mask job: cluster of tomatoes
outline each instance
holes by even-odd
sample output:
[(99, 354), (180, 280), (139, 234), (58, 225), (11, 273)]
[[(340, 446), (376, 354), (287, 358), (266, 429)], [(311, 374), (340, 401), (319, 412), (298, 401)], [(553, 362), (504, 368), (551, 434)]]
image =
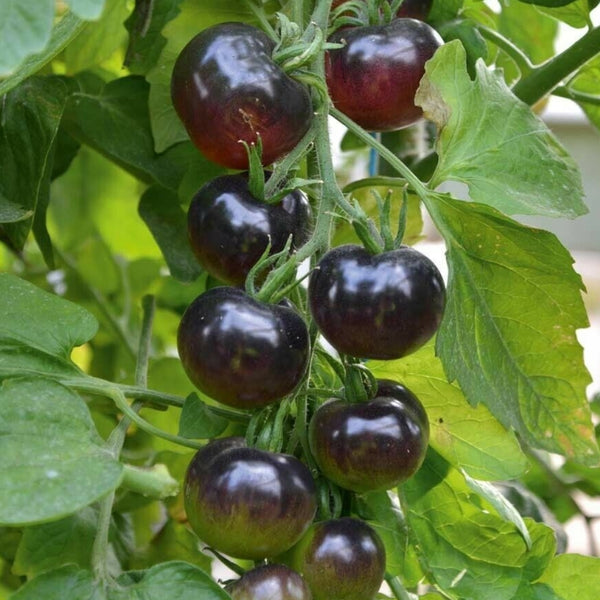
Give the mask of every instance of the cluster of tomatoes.
[[(192, 200), (188, 215), (189, 240), (198, 260), (208, 272), (223, 283), (198, 296), (183, 315), (178, 332), (178, 350), (186, 373), (197, 387), (218, 402), (239, 409), (258, 409), (292, 395), (309, 375), (311, 352), (309, 330), (304, 317), (289, 300), (269, 304), (250, 295), (242, 287), (250, 270), (266, 252), (280, 253), (290, 239), (292, 252), (311, 239), (311, 206), (303, 192), (296, 189), (274, 204), (253, 197), (246, 173), (221, 176), (203, 186)], [(284, 600), (364, 600), (374, 597), (385, 575), (385, 549), (375, 530), (354, 516), (315, 520), (319, 506), (314, 475), (302, 458), (250, 447), (242, 437), (226, 437), (213, 440), (195, 454), (186, 472), (184, 498), (190, 526), (207, 545), (231, 557), (269, 562), (246, 573), (227, 588), (235, 600), (273, 598)], [(172, 100), (195, 145), (210, 159), (232, 169), (248, 169), (248, 146), (260, 140), (263, 165), (271, 164), (293, 149), (310, 127), (314, 109), (308, 88), (285, 73), (271, 58), (275, 43), (258, 29), (243, 23), (224, 23), (205, 30), (191, 40), (178, 57), (172, 77)], [(433, 262), (407, 245), (373, 255), (359, 245), (345, 245), (327, 251), (310, 274), (307, 292), (309, 313), (321, 334), (338, 353), (362, 359), (396, 359), (414, 351), (431, 338), (439, 326), (445, 302), (444, 282)], [(367, 401), (327, 400), (313, 411), (307, 433), (310, 452), (322, 476), (349, 493), (391, 489), (415, 473), (424, 459), (429, 437), (428, 417), (420, 402), (408, 389), (394, 381), (380, 380)], [(367, 130), (398, 129), (422, 117), (413, 100), (424, 66), (440, 43), (435, 31), (421, 20), (398, 18), (385, 25), (342, 28), (329, 39), (340, 44), (326, 53), (326, 78), (332, 103)], [(407, 2), (405, 8), (429, 3)], [(385, 108), (376, 104), (385, 95)]]

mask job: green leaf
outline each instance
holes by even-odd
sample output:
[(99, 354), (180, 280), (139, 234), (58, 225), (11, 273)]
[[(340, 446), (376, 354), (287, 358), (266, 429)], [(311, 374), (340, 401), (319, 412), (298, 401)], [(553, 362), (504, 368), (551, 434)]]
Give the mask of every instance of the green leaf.
[(187, 132), (178, 118), (172, 104), (170, 91), (171, 75), (176, 58), (185, 45), (200, 31), (217, 23), (229, 21), (252, 21), (252, 12), (238, 0), (204, 0), (200, 2), (193, 0), (184, 0), (180, 7), (180, 12), (177, 17), (168, 23), (162, 32), (167, 42), (156, 65), (147, 73), (147, 79), (151, 86), (149, 101), (149, 106), (156, 152), (161, 152), (178, 142), (188, 140)]
[[(229, 595), (205, 572), (196, 566), (183, 562), (174, 561), (157, 565), (140, 574), (135, 574), (135, 582), (122, 588), (111, 591), (110, 600), (164, 600), (168, 598), (177, 598), (177, 600), (230, 600)], [(127, 573), (119, 580), (122, 585), (127, 581)]]
[(90, 507), (86, 507), (80, 511), (63, 519), (53, 522), (32, 526), (24, 529), (23, 536), (18, 548), (13, 567), (13, 572), (18, 575), (26, 575), (29, 580), (44, 572), (58, 568), (68, 564), (75, 564), (82, 568), (89, 567), (93, 544), (98, 527), (97, 511)]
[(194, 281), (201, 274), (202, 270), (192, 251), (188, 240), (187, 229), (187, 217), (178, 202), (178, 194), (159, 186), (152, 186), (145, 191), (141, 198), (138, 210), (141, 217), (152, 233), (164, 256), (172, 276), (181, 281), (186, 282)]
[(573, 3), (577, 0), (519, 0), (524, 3), (531, 4), (540, 6), (551, 7), (559, 7), (568, 5)]
[(227, 427), (229, 423), (227, 419), (219, 416), (209, 409), (211, 408), (201, 400), (196, 393), (189, 395), (186, 399), (182, 409), (179, 426), (179, 435), (189, 439), (207, 439), (219, 436)]
[(55, 520), (71, 514), (97, 500), (118, 486), (121, 478), (122, 466), (102, 445), (86, 405), (79, 396), (52, 380), (38, 378), (34, 379), (6, 379), (0, 389), (0, 453), (3, 459), (0, 469), (0, 525), (26, 525)]
[(133, 557), (133, 567), (138, 568), (146, 568), (158, 564), (170, 561), (184, 561), (195, 565), (206, 571), (210, 571), (211, 557), (201, 552), (199, 546), (199, 538), (185, 525), (177, 522), (170, 518), (161, 528), (148, 545)]
[(67, 3), (72, 11), (77, 15), (83, 19), (90, 20), (94, 20), (99, 18), (105, 6), (106, 0), (67, 0)]
[(553, 234), (524, 226), (483, 205), (458, 201), (447, 196), (438, 195), (428, 204), (436, 225), (446, 241), (449, 267), (448, 298), (445, 313), (437, 339), (437, 348), (449, 380), (457, 380), (469, 401), (475, 406), (482, 401), (507, 428), (514, 428), (527, 444), (573, 458), (585, 464), (597, 464), (599, 458), (586, 391), (591, 378), (584, 365), (582, 349), (577, 340), (576, 330), (588, 326), (587, 314), (581, 297), (582, 281), (572, 267), (573, 259)]
[(0, 77), (9, 76), (27, 56), (43, 50), (50, 38), (54, 11), (54, 0), (31, 0), (27, 2), (20, 0), (3, 0), (0, 4), (0, 38), (3, 42), (0, 46)]
[(126, 63), (132, 73), (145, 75), (156, 63), (166, 43), (166, 39), (162, 35), (162, 31), (166, 24), (175, 18), (179, 12), (179, 6), (183, 0), (143, 0), (137, 2), (133, 12), (125, 24), (130, 34), (126, 59)]
[[(106, 0), (106, 5), (99, 20), (88, 23), (82, 33), (66, 47), (64, 57), (67, 74), (72, 74), (80, 72), (100, 64), (110, 58), (112, 54), (127, 41), (127, 33), (124, 23), (130, 12), (127, 0)], [(95, 8), (90, 6), (85, 8), (84, 4), (90, 4), (90, 0), (76, 0), (84, 9)]]
[(68, 94), (68, 87), (62, 79), (57, 77), (32, 78), (6, 95), (0, 109), (0, 174), (0, 214), (5, 217), (14, 217), (16, 222), (5, 224), (2, 228), (13, 248), (22, 249), (33, 224), (38, 240), (48, 262), (52, 264), (52, 253), (45, 227), (45, 212), (49, 198), (49, 190), (55, 142)]
[(482, 403), (473, 408), (468, 402), (457, 384), (448, 383), (441, 361), (435, 356), (433, 342), (429, 342), (424, 348), (398, 361), (369, 361), (369, 367), (375, 376), (397, 380), (407, 386), (422, 402), (428, 414), (430, 425), (430, 443), (450, 464), (465, 471), (477, 479), (492, 480), (513, 479), (523, 474), (527, 468), (528, 463), (513, 433), (506, 430)]
[[(573, 89), (575, 91), (598, 96), (599, 92), (598, 82), (600, 79), (600, 55), (596, 57), (584, 65), (578, 72), (568, 85), (569, 89)], [(600, 129), (600, 105), (589, 102), (581, 101), (577, 101), (589, 119), (597, 129)]]
[(10, 77), (0, 81), (0, 96), (12, 89), (31, 75), (37, 72), (57, 55), (73, 40), (79, 35), (87, 23), (80, 19), (72, 12), (67, 12), (64, 16), (55, 23), (48, 43), (41, 52), (29, 56)]
[(95, 585), (92, 575), (89, 571), (80, 570), (75, 566), (71, 565), (45, 573), (33, 579), (20, 588), (11, 596), (11, 600), (66, 600), (107, 600), (107, 597), (102, 590)]
[(572, 0), (568, 2), (557, 3), (550, 3), (551, 0), (546, 0), (544, 3), (536, 1), (536, 4), (543, 4), (543, 7), (539, 10), (553, 18), (563, 22), (572, 27), (577, 28), (584, 28), (591, 24), (590, 13), (591, 7), (588, 0)]
[(475, 201), (491, 205), (507, 214), (532, 214), (557, 217), (561, 216), (574, 217), (586, 213), (580, 173), (576, 164), (542, 121), (528, 107), (511, 93), (501, 76), (488, 69), (482, 61), (476, 62), (477, 77), (474, 82), (467, 76), (465, 51), (460, 42), (454, 41), (442, 46), (428, 64), (415, 101), (422, 106), (426, 116), (437, 124), (440, 131), (437, 146), (439, 161), (431, 183), (435, 186), (445, 181), (457, 181), (468, 185), (471, 198)]
[(162, 155), (158, 155), (154, 151), (148, 111), (148, 85), (141, 76), (130, 76), (111, 81), (96, 95), (88, 93), (78, 93), (73, 95), (65, 115), (65, 124), (70, 134), (81, 142), (90, 146), (146, 183), (156, 182), (175, 191), (186, 170), (196, 158), (196, 152), (188, 145), (176, 148)]
[(367, 521), (376, 530), (384, 544), (386, 552), (386, 573), (395, 576), (401, 576), (404, 583), (407, 587), (416, 587), (423, 575), (413, 548), (410, 544), (406, 523), (396, 495), (391, 491), (382, 491), (358, 495), (356, 499), (359, 516)]
[[(533, 6), (529, 6), (519, 2), (503, 4), (498, 20), (498, 31), (512, 42), (527, 55), (533, 64), (540, 64), (554, 55), (554, 42), (558, 32), (558, 23), (553, 19), (542, 13)], [(519, 73), (512, 60), (504, 53), (500, 53), (496, 61), (496, 66), (503, 68), (506, 82), (512, 82), (518, 77)]]
[(0, 314), (4, 315), (0, 322), (0, 377), (30, 370), (34, 366), (39, 366), (43, 372), (45, 365), (51, 372), (55, 366), (57, 370), (77, 371), (68, 359), (73, 347), (83, 344), (94, 336), (98, 327), (96, 319), (84, 309), (66, 300), (41, 290), (32, 284), (10, 274), (0, 274)]
[(555, 557), (541, 577), (540, 581), (552, 587), (562, 600), (596, 600), (598, 596), (598, 591), (600, 584), (600, 558), (573, 554), (564, 554)]
[(403, 507), (422, 560), (438, 585), (452, 598), (464, 600), (512, 600), (521, 597), (516, 594), (521, 585), (539, 577), (540, 565), (548, 564), (555, 548), (552, 530), (544, 526), (528, 521), (533, 544), (529, 551), (522, 536), (513, 523), (503, 520), (483, 498), (478, 502), (462, 477), (436, 454), (430, 452), (422, 468), (402, 486)]

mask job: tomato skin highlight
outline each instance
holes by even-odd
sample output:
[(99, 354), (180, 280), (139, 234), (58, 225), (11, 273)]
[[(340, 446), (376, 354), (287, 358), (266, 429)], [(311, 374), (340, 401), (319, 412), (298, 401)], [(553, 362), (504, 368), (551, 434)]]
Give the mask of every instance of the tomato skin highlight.
[(440, 324), (445, 303), (445, 287), (442, 276), (433, 262), (420, 252), (408, 246), (371, 256), (362, 246), (349, 244), (335, 248), (326, 253), (310, 276), (308, 289), (310, 309), (316, 323), (324, 337), (338, 351), (355, 357), (387, 360), (401, 357), (414, 352), (434, 335)]
[(385, 572), (386, 556), (384, 545), (375, 530), (362, 520), (345, 517), (315, 523), (290, 552), (292, 568), (301, 573), (311, 590), (314, 600), (372, 600), (382, 584)]
[(429, 424), (426, 412), (417, 397), (399, 383), (387, 380), (379, 380), (376, 396), (368, 402), (350, 403), (337, 399), (326, 402), (316, 410), (310, 422), (309, 437), (311, 451), (322, 473), (339, 486), (359, 493), (393, 488), (413, 475), (420, 467), (425, 457), (429, 439)]
[(245, 558), (257, 560), (274, 556), (286, 551), (300, 538), (310, 525), (316, 513), (316, 496), (315, 485), (309, 470), (302, 462), (292, 456), (274, 453), (247, 447), (243, 438), (221, 438), (211, 442), (197, 452), (188, 466), (184, 482), (184, 504), (190, 525), (200, 539), (216, 550), (236, 558)]
[(171, 98), (176, 111), (196, 147), (209, 159), (223, 166), (235, 169), (248, 169), (247, 151), (241, 141), (251, 144), (256, 143), (259, 135), (262, 143), (262, 160), (265, 165), (270, 164), (293, 149), (310, 127), (313, 112), (310, 95), (306, 87), (286, 74), (270, 57), (275, 43), (261, 30), (244, 23), (229, 22), (212, 26), (200, 32), (183, 49), (176, 60), (171, 79)]
[(312, 212), (306, 196), (301, 190), (293, 190), (276, 204), (266, 204), (255, 199), (250, 193), (247, 174), (219, 176), (206, 184), (195, 194), (188, 211), (188, 235), (192, 249), (199, 263), (213, 276), (230, 285), (242, 285), (250, 269), (259, 260), (270, 241), (272, 254), (282, 251), (289, 237), (292, 234), (292, 249), (297, 249), (309, 239)]
[(425, 64), (443, 43), (438, 33), (427, 24), (417, 19), (397, 19), (386, 25), (367, 26), (341, 29), (330, 35), (329, 42), (343, 43), (344, 47), (327, 51), (325, 64), (327, 85), (334, 106), (368, 131), (387, 131), (396, 130), (414, 124), (423, 117), (422, 109), (414, 104), (414, 98), (425, 71)]
[(277, 564), (269, 564), (260, 566), (247, 572), (238, 580), (226, 588), (233, 600), (312, 600), (312, 595), (302, 577), (295, 571), (283, 565)]
[(301, 316), (289, 306), (267, 304), (254, 299), (238, 288), (224, 287), (212, 289), (197, 297), (187, 309), (182, 318), (178, 330), (178, 349), (184, 370), (196, 387), (219, 402), (233, 407), (246, 409), (261, 407), (281, 399), (294, 390), (304, 375), (308, 364), (309, 348), (308, 330)]

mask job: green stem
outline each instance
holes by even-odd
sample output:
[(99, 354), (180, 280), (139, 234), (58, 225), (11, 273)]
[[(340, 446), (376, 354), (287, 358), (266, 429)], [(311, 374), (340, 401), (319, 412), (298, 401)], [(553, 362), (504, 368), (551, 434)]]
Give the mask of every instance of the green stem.
[(529, 105), (533, 105), (559, 85), (567, 76), (573, 73), (580, 67), (598, 54), (600, 47), (600, 27), (596, 27), (588, 32), (566, 50), (538, 67), (534, 68), (530, 73), (515, 84), (512, 91), (516, 96)]
[(552, 91), (553, 95), (569, 99), (581, 104), (582, 103), (588, 104), (596, 106), (600, 106), (600, 95), (597, 95), (581, 92), (565, 86), (559, 86)]
[(304, 156), (313, 141), (316, 131), (315, 122), (313, 122), (307, 132), (293, 150), (282, 159), (275, 167), (269, 178), (266, 182), (264, 190), (264, 195), (267, 202), (275, 195), (282, 182), (286, 179), (291, 168), (295, 166), (299, 159)]
[(380, 142), (373, 137), (364, 129), (338, 110), (332, 107), (330, 113), (334, 118), (344, 125), (369, 146), (377, 151), (382, 159), (383, 159), (393, 168), (401, 174), (419, 197), (424, 201), (429, 200), (429, 191), (425, 184), (412, 172), (408, 166)]
[(410, 596), (402, 584), (398, 577), (386, 574), (385, 579), (389, 586), (394, 596), (397, 600), (411, 600)]
[(513, 61), (516, 65), (520, 72), (522, 77), (530, 74), (535, 68), (527, 55), (517, 46), (498, 32), (480, 24), (477, 28), (483, 37), (491, 42), (506, 53)]
[(155, 310), (155, 298), (151, 295), (147, 295), (142, 298), (143, 318), (137, 357), (135, 377), (136, 385), (143, 388), (147, 387), (147, 374), (150, 352), (152, 332), (152, 326)]
[(150, 468), (143, 468), (126, 464), (124, 467), (123, 478), (121, 483), (121, 487), (140, 494), (145, 497), (156, 499), (163, 499), (177, 495), (179, 488), (179, 482), (172, 477), (165, 465), (157, 464)]

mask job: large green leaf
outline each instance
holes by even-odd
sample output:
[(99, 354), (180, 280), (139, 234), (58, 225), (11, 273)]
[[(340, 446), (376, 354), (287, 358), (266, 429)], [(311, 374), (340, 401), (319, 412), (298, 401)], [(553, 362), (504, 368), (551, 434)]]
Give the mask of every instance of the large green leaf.
[(68, 0), (66, 2), (74, 13), (83, 19), (90, 20), (98, 19), (101, 15), (105, 6), (106, 0)]
[(103, 446), (84, 401), (76, 394), (52, 380), (37, 378), (33, 379), (6, 379), (0, 389), (0, 453), (3, 458), (0, 468), (0, 525), (26, 525), (55, 520), (71, 514), (94, 502), (119, 485), (123, 466)]
[(449, 379), (458, 381), (468, 400), (475, 406), (482, 401), (505, 426), (514, 428), (528, 444), (567, 456), (588, 464), (597, 464), (599, 456), (585, 390), (591, 378), (583, 363), (583, 351), (576, 338), (576, 330), (588, 326), (588, 320), (581, 296), (582, 280), (572, 267), (573, 259), (553, 234), (523, 226), (487, 206), (455, 200), (447, 196), (439, 195), (428, 204), (435, 222), (446, 241), (449, 270), (448, 300), (443, 321), (437, 339), (437, 348)]
[[(600, 80), (600, 55), (596, 57), (584, 65), (569, 83), (569, 88), (577, 92), (594, 95), (597, 97), (600, 93), (600, 87), (598, 83)], [(597, 103), (587, 102), (584, 100), (578, 100), (578, 103), (584, 111), (589, 119), (595, 126), (596, 128), (600, 129), (600, 105)]]
[(573, 554), (564, 554), (555, 557), (539, 581), (551, 586), (560, 596), (561, 600), (596, 600), (598, 596), (598, 591), (600, 584), (600, 558)]
[(21, 250), (32, 227), (49, 264), (52, 260), (52, 253), (45, 227), (45, 212), (49, 198), (49, 189), (55, 141), (69, 91), (65, 81), (57, 77), (32, 78), (8, 93), (0, 107), (0, 188), (0, 215), (6, 223), (2, 228), (12, 247)]
[(369, 361), (369, 367), (375, 376), (397, 380), (407, 386), (422, 402), (428, 414), (430, 422), (430, 444), (450, 463), (458, 468), (463, 469), (473, 477), (488, 480), (512, 479), (522, 475), (527, 467), (527, 462), (513, 433), (507, 431), (482, 403), (475, 407), (469, 404), (458, 385), (447, 382), (441, 361), (435, 356), (433, 343), (429, 343), (424, 348), (398, 361)]
[(186, 282), (194, 281), (200, 274), (202, 270), (191, 249), (187, 233), (187, 216), (179, 204), (177, 194), (160, 186), (152, 186), (145, 191), (140, 200), (138, 211), (140, 215), (152, 233), (164, 256), (172, 276), (181, 281)]
[(97, 510), (91, 507), (86, 507), (80, 511), (63, 519), (49, 523), (32, 526), (24, 529), (23, 536), (19, 545), (12, 570), (16, 575), (25, 575), (30, 579), (46, 571), (58, 568), (67, 564), (77, 564), (82, 568), (89, 567), (93, 543), (97, 532), (98, 522)]
[(539, 10), (553, 18), (563, 22), (574, 28), (583, 28), (591, 24), (590, 14), (591, 7), (589, 0), (572, 0), (568, 2), (552, 2), (552, 0), (546, 0), (543, 2), (536, 0), (535, 4), (544, 4)]
[(0, 77), (10, 75), (15, 69), (27, 56), (42, 50), (49, 41), (54, 13), (54, 0), (30, 0), (26, 2), (19, 0), (3, 0), (0, 4), (0, 38), (2, 42), (0, 46)]
[(0, 378), (21, 373), (59, 373), (72, 375), (78, 371), (68, 358), (74, 346), (83, 344), (94, 336), (98, 327), (96, 319), (84, 309), (66, 300), (41, 290), (32, 284), (10, 274), (0, 274), (0, 313), (3, 317), (0, 321)]
[(145, 75), (156, 63), (167, 41), (162, 35), (162, 31), (166, 24), (177, 16), (182, 0), (143, 0), (137, 2), (134, 12), (125, 23), (130, 35), (126, 59), (126, 64), (132, 73)]
[(170, 189), (176, 190), (185, 172), (197, 158), (197, 152), (188, 144), (177, 147), (161, 155), (155, 153), (148, 112), (148, 85), (141, 76), (130, 76), (111, 81), (96, 95), (84, 92), (74, 94), (65, 114), (65, 123), (70, 133), (81, 142), (90, 146), (146, 183), (156, 182)]
[(47, 572), (29, 581), (11, 596), (11, 600), (107, 600), (107, 596), (100, 588), (96, 587), (91, 571), (81, 570), (73, 564), (59, 569)]
[(530, 549), (514, 523), (505, 520), (482, 498), (475, 499), (473, 491), (459, 474), (435, 453), (429, 453), (425, 463), (415, 476), (402, 485), (402, 491), (407, 520), (422, 560), (437, 584), (452, 598), (464, 600), (512, 600), (523, 597), (516, 590), (529, 588), (529, 582), (537, 579), (554, 554), (555, 542), (552, 530), (545, 526), (526, 520), (533, 541)]
[(576, 164), (542, 121), (528, 107), (511, 93), (501, 76), (488, 69), (482, 61), (476, 62), (477, 77), (473, 82), (467, 73), (465, 49), (456, 41), (443, 45), (428, 64), (416, 98), (416, 103), (423, 107), (426, 116), (437, 124), (440, 130), (437, 146), (439, 161), (433, 180), (434, 186), (446, 181), (457, 181), (468, 185), (471, 199), (490, 205), (507, 214), (519, 214), (574, 217), (588, 212), (583, 202), (581, 177)]
[[(558, 30), (558, 23), (553, 19), (543, 14), (533, 6), (527, 6), (520, 2), (503, 3), (498, 19), (498, 31), (510, 40), (526, 54), (533, 64), (540, 64), (553, 56), (554, 52), (554, 43)], [(506, 81), (511, 82), (519, 75), (518, 70), (508, 55), (500, 53), (496, 62), (496, 66), (503, 68)]]
[[(230, 600), (229, 595), (205, 572), (196, 566), (183, 562), (174, 561), (157, 565), (144, 572), (141, 578), (136, 575), (136, 582), (123, 588), (112, 591), (110, 595), (110, 600), (164, 600), (168, 598), (175, 598), (179, 600)], [(126, 573), (119, 583), (124, 583), (127, 577)]]
[[(67, 73), (72, 74), (88, 69), (100, 64), (107, 59), (119, 48), (124, 45), (127, 39), (127, 33), (124, 23), (130, 12), (127, 0), (104, 0), (106, 4), (99, 20), (88, 23), (80, 36), (67, 46), (64, 57)], [(85, 10), (85, 3), (89, 4), (91, 0), (76, 0)]]
[(204, 0), (200, 2), (193, 0), (184, 0), (180, 7), (180, 12), (177, 17), (168, 23), (162, 32), (167, 41), (154, 68), (148, 72), (147, 79), (151, 85), (149, 103), (151, 119), (156, 151), (161, 152), (178, 142), (187, 140), (188, 136), (171, 103), (170, 84), (172, 70), (177, 56), (184, 46), (200, 31), (219, 22), (234, 21), (251, 21), (253, 13), (246, 5), (238, 0)]

